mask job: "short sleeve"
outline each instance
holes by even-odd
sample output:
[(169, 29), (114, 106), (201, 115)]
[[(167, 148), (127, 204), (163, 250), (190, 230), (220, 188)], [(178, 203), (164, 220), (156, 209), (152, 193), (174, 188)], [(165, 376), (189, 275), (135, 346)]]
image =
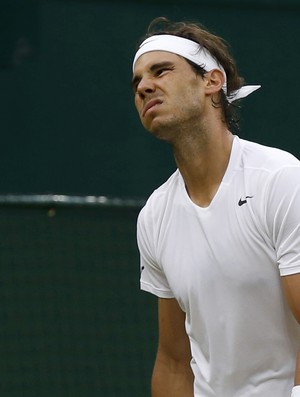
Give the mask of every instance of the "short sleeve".
[(155, 242), (157, 238), (155, 235), (155, 230), (153, 220), (147, 208), (144, 207), (140, 213), (137, 222), (137, 241), (140, 254), (140, 269), (141, 273), (140, 282), (140, 286), (142, 290), (149, 292), (161, 298), (173, 298), (174, 296), (169, 286), (168, 282), (164, 273), (156, 258)]
[(300, 166), (287, 166), (273, 174), (269, 181), (267, 188), (266, 214), (267, 226), (269, 230), (276, 252), (280, 275), (284, 276), (300, 272)]

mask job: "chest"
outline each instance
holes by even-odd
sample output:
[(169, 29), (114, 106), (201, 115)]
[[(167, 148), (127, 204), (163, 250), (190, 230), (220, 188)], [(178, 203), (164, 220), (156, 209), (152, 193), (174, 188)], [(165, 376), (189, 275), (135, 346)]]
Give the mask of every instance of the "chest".
[(254, 203), (248, 198), (238, 195), (206, 210), (192, 207), (188, 209), (184, 206), (175, 206), (165, 222), (161, 226), (158, 247), (158, 258), (172, 290), (177, 299), (185, 308), (189, 301), (191, 295), (201, 295), (205, 298), (210, 295), (212, 291), (221, 291), (225, 289), (232, 292), (233, 297), (240, 294), (241, 289), (253, 294), (259, 283), (264, 284), (270, 277), (271, 273), (276, 272), (276, 256), (273, 246), (260, 221), (261, 217), (258, 213)]

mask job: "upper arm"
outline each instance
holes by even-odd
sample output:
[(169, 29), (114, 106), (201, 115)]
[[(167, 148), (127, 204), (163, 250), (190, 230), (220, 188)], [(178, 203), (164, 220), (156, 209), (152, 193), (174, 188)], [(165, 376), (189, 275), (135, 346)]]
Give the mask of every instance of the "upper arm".
[(185, 314), (181, 309), (176, 299), (166, 299), (160, 298), (158, 303), (159, 327), (159, 339), (158, 352), (163, 355), (175, 361), (190, 363), (191, 355), (189, 339), (186, 333), (185, 326)]
[(282, 279), (283, 289), (288, 303), (295, 317), (299, 324), (300, 324), (300, 273), (296, 273), (298, 274), (293, 274), (285, 276), (284, 276), (280, 279)]

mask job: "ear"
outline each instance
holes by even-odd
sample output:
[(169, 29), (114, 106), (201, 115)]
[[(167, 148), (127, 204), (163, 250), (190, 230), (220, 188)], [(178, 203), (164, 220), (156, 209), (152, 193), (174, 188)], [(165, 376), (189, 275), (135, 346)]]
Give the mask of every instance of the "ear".
[(221, 90), (225, 82), (225, 77), (223, 72), (217, 69), (213, 69), (205, 74), (205, 79), (206, 83), (205, 85), (206, 93), (209, 95), (215, 94)]

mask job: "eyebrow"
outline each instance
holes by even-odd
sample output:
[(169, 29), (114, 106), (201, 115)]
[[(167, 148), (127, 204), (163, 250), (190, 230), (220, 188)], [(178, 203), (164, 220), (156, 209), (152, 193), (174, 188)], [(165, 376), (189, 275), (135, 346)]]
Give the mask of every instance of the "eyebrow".
[[(161, 68), (165, 67), (169, 67), (174, 66), (174, 63), (169, 61), (165, 61), (157, 63), (156, 63), (152, 65), (151, 66), (149, 70), (153, 73)], [(135, 75), (132, 80), (131, 82), (131, 86), (134, 90), (134, 88), (141, 80), (141, 76), (139, 75)]]

